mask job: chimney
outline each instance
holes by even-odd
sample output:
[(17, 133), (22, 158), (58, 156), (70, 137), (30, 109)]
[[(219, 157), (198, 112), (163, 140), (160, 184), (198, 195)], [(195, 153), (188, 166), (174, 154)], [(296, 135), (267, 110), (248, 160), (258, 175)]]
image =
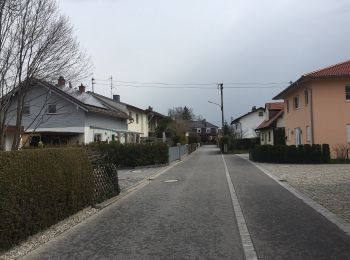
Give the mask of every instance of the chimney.
[(252, 111), (256, 111), (256, 106), (253, 106), (252, 109)]
[(149, 106), (148, 109), (149, 111), (153, 111), (153, 107)]
[(57, 86), (60, 87), (65, 87), (66, 82), (63, 76), (61, 76), (58, 78), (58, 82)]
[(120, 95), (113, 95), (113, 100), (119, 102), (120, 102)]
[(85, 87), (81, 82), (81, 85), (79, 87), (79, 92), (81, 93), (85, 92)]

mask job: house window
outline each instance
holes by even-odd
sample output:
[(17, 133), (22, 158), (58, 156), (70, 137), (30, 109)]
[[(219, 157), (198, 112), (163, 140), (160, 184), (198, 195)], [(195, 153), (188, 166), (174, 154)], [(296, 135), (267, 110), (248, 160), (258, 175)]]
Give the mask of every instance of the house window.
[(294, 107), (295, 109), (299, 109), (300, 107), (300, 97), (299, 96), (295, 96), (294, 99)]
[(211, 133), (211, 128), (206, 128), (206, 133)]
[(112, 141), (115, 141), (115, 136), (114, 133), (111, 137)]
[(57, 113), (57, 109), (56, 104), (50, 104), (48, 105), (48, 109), (47, 113), (50, 114), (56, 114)]
[(30, 115), (30, 106), (28, 105), (24, 105), (23, 108), (23, 115)]
[(102, 140), (102, 135), (100, 134), (94, 134), (94, 142), (100, 143)]
[(310, 126), (306, 126), (306, 140), (307, 142), (311, 142), (311, 127)]
[(268, 131), (268, 140), (270, 143), (271, 139), (271, 133), (272, 132)]
[(346, 125), (347, 130), (346, 128), (347, 132), (347, 142), (350, 143), (350, 124)]
[(197, 128), (197, 133), (201, 133), (201, 128)]
[(136, 124), (140, 123), (139, 122), (139, 117), (137, 112), (136, 114)]
[(263, 115), (263, 111), (259, 111), (258, 114), (259, 117), (262, 117)]
[(345, 90), (346, 100), (350, 100), (350, 86), (345, 86)]
[(307, 90), (304, 91), (305, 97), (305, 105), (308, 105), (309, 103), (309, 91)]
[(286, 100), (286, 109), (288, 113), (289, 111), (289, 100)]

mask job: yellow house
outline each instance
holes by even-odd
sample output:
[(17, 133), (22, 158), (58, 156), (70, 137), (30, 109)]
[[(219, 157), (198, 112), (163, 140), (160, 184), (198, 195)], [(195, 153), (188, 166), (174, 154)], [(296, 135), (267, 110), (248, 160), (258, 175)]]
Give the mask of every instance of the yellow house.
[(344, 156), (344, 152), (347, 153), (348, 145), (350, 142), (350, 60), (302, 75), (297, 81), (293, 83), (274, 98), (275, 100), (284, 99), (284, 114), (286, 137), (286, 145), (313, 144), (321, 144), (326, 143), (330, 145), (332, 159), (333, 158)]

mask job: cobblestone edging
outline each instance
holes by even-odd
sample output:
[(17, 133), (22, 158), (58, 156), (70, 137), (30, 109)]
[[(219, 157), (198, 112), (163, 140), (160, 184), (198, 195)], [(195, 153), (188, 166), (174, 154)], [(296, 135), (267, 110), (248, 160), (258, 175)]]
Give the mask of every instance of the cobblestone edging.
[[(299, 191), (303, 193), (347, 222), (350, 223), (350, 164), (321, 164), (317, 165), (293, 164), (282, 164), (260, 163), (254, 163), (257, 165), (268, 171), (282, 182), (286, 182)], [(245, 159), (249, 157), (244, 154)]]
[(42, 232), (40, 232), (35, 235), (30, 237), (24, 242), (8, 251), (0, 256), (0, 260), (8, 260), (17, 259), (25, 255), (31, 251), (37, 248), (41, 245), (45, 243), (76, 225), (91, 216), (95, 214), (98, 210), (94, 208), (90, 207), (85, 209), (54, 225), (48, 229)]
[[(41, 245), (49, 241), (55, 237), (63, 233), (96, 213), (102, 209), (100, 208), (89, 207), (58, 223), (44, 231), (40, 232), (35, 235), (30, 237), (19, 245), (4, 253), (0, 254), (0, 260), (8, 260), (17, 259), (25, 255), (39, 247)], [(159, 167), (151, 168), (149, 167), (141, 169), (139, 168), (131, 170), (118, 170), (119, 180), (119, 184), (121, 189), (121, 193), (127, 192), (128, 190), (149, 177), (167, 168), (167, 166)]]

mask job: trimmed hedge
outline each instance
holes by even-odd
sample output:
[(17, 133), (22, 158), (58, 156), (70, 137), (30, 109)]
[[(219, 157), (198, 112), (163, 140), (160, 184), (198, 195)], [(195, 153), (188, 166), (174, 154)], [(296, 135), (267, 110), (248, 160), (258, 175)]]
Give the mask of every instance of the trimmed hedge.
[(92, 150), (92, 152), (98, 152), (100, 155), (97, 163), (112, 163), (119, 167), (131, 167), (152, 165), (163, 164), (168, 163), (169, 157), (169, 149), (167, 144), (161, 143), (155, 143), (133, 144), (122, 144), (114, 142), (115, 143), (95, 143), (88, 146), (88, 148)]
[(92, 175), (92, 169), (87, 157), (86, 153), (83, 149), (75, 148), (66, 148), (62, 149), (41, 149), (5, 152), (0, 152), (0, 251), (8, 249), (27, 237), (36, 233), (79, 211), (92, 203), (94, 191), (94, 183)]
[(262, 162), (279, 163), (304, 163), (308, 164), (319, 163), (328, 163), (330, 160), (330, 149), (328, 144), (321, 145), (317, 144), (312, 145), (306, 144), (297, 146), (293, 145), (288, 146), (286, 145), (259, 145), (254, 148), (250, 150), (250, 159), (254, 161)]
[(242, 138), (240, 139), (234, 139), (230, 141), (229, 151), (230, 150), (246, 150), (253, 149), (255, 146), (260, 144), (260, 139), (258, 138)]

